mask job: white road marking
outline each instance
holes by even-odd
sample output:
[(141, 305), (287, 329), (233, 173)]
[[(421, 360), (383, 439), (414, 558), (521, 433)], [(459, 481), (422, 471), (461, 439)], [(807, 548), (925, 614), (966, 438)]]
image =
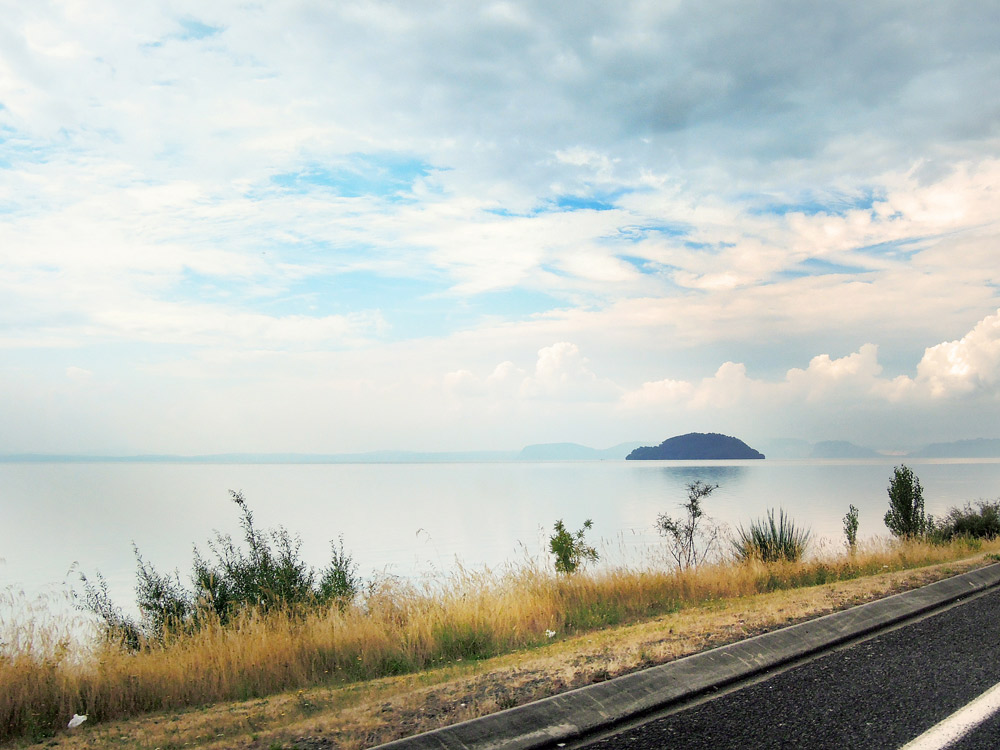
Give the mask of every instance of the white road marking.
[(981, 723), (1000, 710), (1000, 684), (997, 684), (967, 705), (904, 746), (899, 750), (941, 750), (956, 742)]

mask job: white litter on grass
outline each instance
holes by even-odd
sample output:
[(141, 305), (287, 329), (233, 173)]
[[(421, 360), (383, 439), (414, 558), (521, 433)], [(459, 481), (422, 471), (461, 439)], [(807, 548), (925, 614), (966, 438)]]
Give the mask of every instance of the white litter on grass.
[(545, 632), (546, 637), (550, 639), (554, 637), (556, 635), (556, 631), (546, 629)]
[(68, 724), (68, 728), (75, 728), (79, 726), (84, 723), (87, 719), (87, 715), (74, 714), (72, 718)]

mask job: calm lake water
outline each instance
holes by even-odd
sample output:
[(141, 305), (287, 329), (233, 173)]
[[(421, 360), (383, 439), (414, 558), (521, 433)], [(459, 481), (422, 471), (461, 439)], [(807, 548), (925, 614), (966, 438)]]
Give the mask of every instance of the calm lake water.
[[(705, 504), (706, 513), (733, 527), (764, 515), (769, 508), (783, 507), (798, 523), (811, 529), (814, 542), (840, 544), (843, 518), (851, 502), (860, 509), (860, 537), (888, 536), (882, 520), (888, 504), (886, 490), (896, 459), (859, 461), (630, 462), (620, 461), (517, 463), (267, 465), (95, 463), (0, 464), (0, 589), (24, 590), (29, 596), (77, 584), (78, 572), (103, 574), (115, 599), (132, 606), (135, 564), (133, 541), (146, 560), (164, 572), (177, 568), (186, 581), (194, 543), (204, 552), (214, 529), (239, 537), (238, 514), (227, 490), (242, 490), (261, 529), (281, 525), (301, 535), (303, 556), (318, 568), (328, 560), (329, 541), (341, 535), (363, 574), (440, 575), (458, 567), (492, 567), (544, 555), (551, 525), (560, 518), (574, 531), (589, 517), (595, 524), (590, 536), (611, 563), (637, 561), (660, 541), (653, 528), (658, 513), (679, 514), (688, 483), (698, 479), (721, 485)], [(942, 514), (955, 504), (1000, 497), (1000, 460), (907, 460), (924, 485), (927, 513)]]

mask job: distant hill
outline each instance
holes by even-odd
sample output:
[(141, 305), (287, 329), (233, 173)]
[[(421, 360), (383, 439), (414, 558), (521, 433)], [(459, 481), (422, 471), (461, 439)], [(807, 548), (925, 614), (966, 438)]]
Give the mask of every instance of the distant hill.
[(908, 455), (913, 457), (924, 458), (1000, 458), (1000, 439), (988, 439), (980, 438), (952, 442), (931, 444), (924, 448)]
[(626, 460), (724, 460), (747, 459), (765, 459), (764, 455), (737, 438), (714, 433), (690, 433), (665, 440), (658, 446), (637, 448), (626, 456)]
[(759, 449), (771, 458), (788, 459), (807, 459), (811, 457), (813, 447), (811, 443), (805, 440), (790, 438), (769, 439), (758, 445)]
[(824, 441), (813, 444), (810, 457), (818, 459), (861, 458), (876, 458), (882, 456), (877, 451), (845, 441)]
[(553, 443), (529, 445), (523, 448), (517, 456), (519, 460), (551, 461), (556, 460), (583, 460), (620, 459), (624, 458), (633, 450), (642, 444), (637, 442), (624, 443), (605, 449), (596, 449), (574, 443)]

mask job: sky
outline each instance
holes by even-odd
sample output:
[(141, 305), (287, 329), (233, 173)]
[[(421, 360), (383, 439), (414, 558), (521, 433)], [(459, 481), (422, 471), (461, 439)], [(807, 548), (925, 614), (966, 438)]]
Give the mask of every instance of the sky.
[(783, 438), (850, 441), (887, 451), (1000, 434), (1000, 97), (1000, 8), (997, 3), (875, 0), (863, 4), (766, 0), (572, 2), (253, 1), (0, 0), (0, 452), (91, 454), (508, 450), (534, 443), (569, 441), (600, 448), (697, 431), (733, 434), (751, 443)]

